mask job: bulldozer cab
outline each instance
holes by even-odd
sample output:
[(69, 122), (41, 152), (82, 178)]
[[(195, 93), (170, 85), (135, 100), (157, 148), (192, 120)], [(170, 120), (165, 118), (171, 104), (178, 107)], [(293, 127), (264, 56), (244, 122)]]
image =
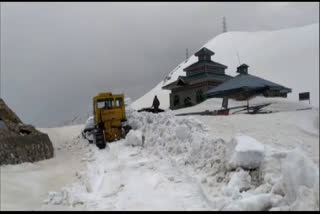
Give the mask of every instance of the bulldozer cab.
[(123, 94), (119, 94), (105, 93), (100, 93), (100, 94), (94, 97), (93, 100), (94, 118), (94, 122), (97, 124), (101, 122), (101, 121), (114, 120), (125, 121), (126, 119), (125, 113), (124, 98)]
[(94, 121), (96, 129), (96, 145), (100, 148), (98, 144), (102, 144), (106, 142), (112, 142), (119, 139), (123, 138), (125, 134), (123, 132), (122, 128), (123, 124), (126, 120), (124, 100), (124, 94), (101, 93), (93, 98), (93, 109)]

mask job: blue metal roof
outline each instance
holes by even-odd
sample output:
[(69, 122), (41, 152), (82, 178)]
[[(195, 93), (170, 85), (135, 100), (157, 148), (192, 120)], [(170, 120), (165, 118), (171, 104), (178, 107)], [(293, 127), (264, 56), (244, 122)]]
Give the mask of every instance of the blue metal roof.
[(280, 90), (284, 92), (291, 92), (291, 89), (285, 87), (276, 83), (269, 81), (253, 75), (247, 74), (239, 74), (239, 75), (235, 77), (228, 80), (214, 88), (206, 92), (207, 97), (215, 97), (220, 95), (232, 93), (241, 91), (242, 90), (250, 91), (252, 90), (271, 89)]

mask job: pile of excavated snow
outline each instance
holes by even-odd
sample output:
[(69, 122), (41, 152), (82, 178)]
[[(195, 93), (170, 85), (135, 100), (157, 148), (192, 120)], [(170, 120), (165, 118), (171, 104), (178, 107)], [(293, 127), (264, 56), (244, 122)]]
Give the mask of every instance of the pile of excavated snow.
[[(177, 117), (170, 111), (157, 114), (145, 112), (138, 112), (127, 106), (126, 111), (128, 123), (132, 128), (125, 139), (115, 143), (122, 143), (130, 147), (140, 147), (147, 154), (155, 155), (161, 159), (166, 160), (180, 172), (188, 177), (199, 186), (200, 192), (206, 197), (208, 205), (214, 210), (319, 210), (319, 170), (310, 159), (303, 154), (302, 150), (298, 149), (291, 151), (278, 151), (249, 136), (235, 136), (229, 143), (219, 138), (214, 138), (208, 134), (208, 128), (198, 120), (192, 117)], [(50, 192), (45, 203), (72, 206), (82, 205), (90, 209), (89, 203), (98, 203), (99, 194), (98, 190), (104, 177), (104, 165), (108, 163), (108, 158), (111, 158), (112, 150), (99, 150), (90, 143), (88, 147), (83, 147), (84, 160), (85, 166), (77, 172), (75, 181), (72, 186), (66, 187), (59, 192)]]
[(287, 203), (292, 204), (291, 206), (293, 210), (312, 210), (319, 209), (319, 169), (315, 166), (311, 160), (307, 158), (301, 153), (299, 149), (296, 149), (287, 153), (281, 164), (281, 177), (279, 181), (278, 181), (285, 195), (284, 199)]
[(127, 106), (127, 115), (129, 123), (133, 128), (129, 133), (126, 144), (133, 146), (140, 146), (149, 152), (157, 155), (161, 158), (167, 159), (180, 170), (192, 177), (194, 181), (198, 182), (203, 192), (214, 210), (319, 210), (319, 192), (318, 188), (319, 178), (318, 167), (298, 149), (294, 151), (276, 151), (251, 137), (247, 136), (236, 136), (230, 142), (226, 142), (222, 139), (216, 139), (209, 136), (207, 127), (193, 117), (175, 117), (172, 111), (156, 114), (144, 112), (138, 113)]
[(239, 167), (246, 169), (255, 169), (259, 167), (262, 160), (263, 160), (264, 156), (264, 146), (253, 138), (248, 136), (238, 136), (234, 138), (233, 138), (229, 144), (228, 145), (227, 143), (226, 154), (228, 160), (227, 165), (229, 169), (235, 169)]

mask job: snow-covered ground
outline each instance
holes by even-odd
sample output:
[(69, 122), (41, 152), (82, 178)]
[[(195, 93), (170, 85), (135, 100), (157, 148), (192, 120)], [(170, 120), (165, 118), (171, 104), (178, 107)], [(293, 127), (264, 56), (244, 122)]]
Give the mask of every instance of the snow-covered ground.
[(50, 134), (49, 136), (53, 143), (54, 147), (54, 158), (34, 163), (24, 163), (17, 165), (5, 165), (0, 167), (1, 187), (1, 210), (37, 210), (42, 206), (42, 202), (45, 197), (47, 197), (48, 191), (50, 191), (62, 188), (64, 185), (72, 183), (72, 179), (75, 172), (79, 167), (81, 158), (72, 152), (75, 148), (71, 146), (70, 142), (72, 142), (78, 137), (83, 125), (76, 126), (73, 126), (44, 129), (39, 130)]
[[(226, 56), (233, 56), (234, 49), (231, 48), (230, 37), (240, 51), (241, 59), (251, 66), (252, 74), (261, 76), (292, 88), (296, 92), (302, 90), (311, 91), (311, 106), (306, 102), (296, 102), (297, 93), (289, 99), (256, 97), (249, 104), (272, 103), (264, 109), (271, 110), (275, 113), (254, 115), (233, 112), (228, 116), (176, 116), (176, 114), (220, 109), (222, 99), (209, 99), (199, 105), (174, 111), (168, 110), (163, 113), (155, 114), (144, 112), (139, 113), (133, 109), (148, 106), (156, 93), (161, 101), (161, 108), (168, 108), (169, 91), (161, 90), (162, 82), (158, 86), (126, 108), (128, 122), (133, 128), (125, 139), (112, 143), (106, 150), (100, 150), (94, 145), (81, 138), (82, 125), (39, 129), (49, 135), (55, 149), (55, 158), (34, 163), (1, 166), (1, 210), (319, 210), (319, 105), (314, 105), (318, 96), (319, 82), (318, 39), (317, 24), (300, 28), (271, 32), (241, 33), (232, 32), (220, 35), (207, 44), (216, 54), (213, 59), (229, 66), (233, 72), (238, 64), (231, 58), (227, 60)], [(192, 56), (187, 63), (183, 63), (172, 72), (170, 81), (174, 81), (182, 73), (181, 69), (195, 60)], [(230, 100), (228, 106), (239, 106), (247, 103)], [(258, 50), (268, 47), (261, 56), (250, 46), (256, 46)], [(304, 80), (301, 73), (307, 74)], [(276, 63), (269, 63), (277, 58)], [(299, 80), (302, 84), (294, 84)], [(290, 72), (290, 78), (285, 77)], [(297, 62), (299, 56), (301, 60)]]
[[(110, 144), (108, 149), (100, 150), (80, 137), (82, 126), (74, 126), (44, 129), (40, 130), (48, 133), (54, 144), (55, 150), (55, 158), (31, 164), (1, 166), (1, 210), (8, 210), (319, 210), (319, 126), (319, 109), (292, 111), (296, 108), (307, 107), (299, 103), (294, 103), (281, 99), (272, 99), (273, 103), (268, 109), (278, 109), (279, 113), (256, 115), (238, 114), (226, 116), (175, 116), (178, 111), (169, 111), (158, 114), (143, 112), (139, 113), (127, 106), (127, 116), (133, 128), (125, 139)], [(213, 99), (194, 107), (181, 110), (179, 112), (191, 112), (208, 108), (221, 103)], [(254, 102), (258, 103), (263, 100), (257, 98)]]
[[(259, 141), (272, 146), (278, 149), (291, 149), (299, 147), (305, 152), (308, 153), (310, 158), (319, 166), (319, 108), (310, 106), (307, 102), (295, 102), (282, 98), (271, 98), (257, 97), (250, 101), (250, 105), (269, 103), (273, 103), (272, 104), (264, 108), (265, 111), (274, 111), (277, 113), (252, 115), (242, 114), (245, 112), (231, 114), (239, 109), (234, 109), (229, 116), (194, 116), (210, 128), (209, 133), (212, 136), (219, 137), (229, 141), (234, 135), (247, 135), (253, 137)], [(222, 99), (208, 99), (208, 100), (196, 106), (173, 111), (176, 114), (192, 112), (199, 112), (207, 110), (221, 109)], [(246, 105), (246, 101), (238, 102), (230, 99), (229, 104), (230, 107)], [(305, 110), (296, 110), (298, 109), (307, 109)]]

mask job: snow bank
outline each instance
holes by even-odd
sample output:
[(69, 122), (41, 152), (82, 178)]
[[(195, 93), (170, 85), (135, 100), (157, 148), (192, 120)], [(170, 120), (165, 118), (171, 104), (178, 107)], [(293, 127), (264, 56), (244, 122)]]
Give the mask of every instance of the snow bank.
[(222, 211), (265, 211), (270, 209), (271, 207), (271, 198), (270, 194), (259, 194), (261, 195), (256, 195), (252, 196), (242, 199), (230, 204), (222, 209)]
[(293, 210), (312, 210), (319, 209), (319, 170), (313, 163), (310, 159), (306, 158), (303, 154), (300, 149), (295, 149), (295, 150), (288, 152), (286, 156), (282, 161), (281, 174), (282, 178), (281, 182), (283, 186), (283, 190), (285, 194), (285, 199), (288, 204), (293, 204), (289, 207)]
[(234, 169), (238, 167), (241, 167), (245, 169), (254, 169), (259, 167), (262, 160), (263, 160), (264, 154), (264, 146), (253, 138), (248, 136), (238, 136), (234, 138), (233, 138), (230, 143), (227, 144), (226, 156), (228, 157), (227, 168), (232, 169)]
[(129, 132), (126, 137), (126, 143), (127, 145), (138, 146), (142, 146), (143, 144), (143, 137), (141, 131), (137, 130), (133, 130)]
[(128, 110), (127, 115), (129, 123), (133, 129), (128, 134), (126, 140), (129, 145), (142, 145), (142, 141), (144, 147), (152, 152), (162, 156), (167, 156), (167, 153), (174, 157), (178, 156), (181, 157), (180, 162), (184, 162), (184, 164), (198, 164), (200, 165), (208, 161), (219, 158), (219, 157), (215, 155), (218, 152), (215, 144), (224, 143), (222, 140), (215, 140), (208, 137), (207, 129), (204, 125), (194, 118), (191, 117), (187, 118), (176, 118), (172, 112), (172, 111), (156, 114), (145, 112), (137, 112)]
[[(229, 142), (208, 135), (208, 128), (198, 120), (192, 117), (175, 117), (172, 111), (155, 114), (144, 112), (139, 113), (128, 107), (127, 112), (128, 120), (133, 129), (126, 140), (128, 145), (141, 145), (149, 153), (155, 154), (162, 159), (166, 159), (180, 171), (186, 173), (198, 182), (201, 190), (211, 204), (214, 210), (297, 210), (307, 208), (313, 210), (319, 210), (317, 204), (319, 200), (316, 184), (319, 180), (318, 167), (311, 167), (312, 161), (290, 152), (277, 152), (248, 136), (236, 136)], [(307, 194), (307, 199), (303, 200), (299, 198)], [(292, 164), (289, 166), (284, 168), (284, 164)], [(302, 166), (298, 171), (297, 166)]]
[(228, 183), (223, 189), (225, 195), (232, 198), (233, 199), (237, 199), (241, 197), (240, 193), (248, 190), (251, 188), (251, 177), (248, 171), (242, 170), (244, 169), (239, 168), (238, 170), (230, 173), (229, 176), (229, 181)]
[[(130, 146), (134, 146), (147, 157), (150, 153), (166, 161), (174, 167), (181, 173), (199, 186), (199, 192), (214, 210), (252, 210), (256, 211), (273, 210), (319, 210), (319, 170), (300, 150), (288, 151), (278, 151), (248, 136), (236, 136), (230, 142), (226, 142), (222, 139), (209, 135), (207, 127), (194, 117), (175, 117), (172, 110), (156, 114), (145, 112), (137, 112), (127, 105), (126, 112), (128, 123), (132, 128), (125, 139), (118, 142)], [(104, 150), (98, 150), (95, 145), (91, 144), (82, 151), (86, 155), (82, 160), (85, 166), (77, 172), (75, 181), (72, 186), (66, 187), (59, 192), (50, 192), (46, 203), (74, 206), (81, 204), (95, 203), (101, 184), (105, 178), (104, 163), (109, 163), (108, 158), (112, 158), (112, 151)], [(116, 180), (121, 178), (114, 176)], [(132, 149), (125, 146), (126, 149)]]
[(94, 118), (95, 117), (91, 116), (86, 120), (84, 127), (84, 130), (89, 129), (95, 128), (94, 127)]

